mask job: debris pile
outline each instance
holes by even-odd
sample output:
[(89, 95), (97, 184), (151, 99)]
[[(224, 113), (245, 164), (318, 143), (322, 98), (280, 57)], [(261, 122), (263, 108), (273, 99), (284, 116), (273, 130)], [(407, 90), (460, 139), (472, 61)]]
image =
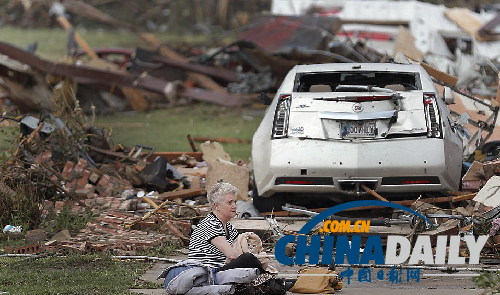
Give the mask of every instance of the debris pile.
[(0, 216), (2, 224), (12, 219), (12, 214), (28, 217), (27, 228), (38, 228), (48, 216), (61, 214), (65, 209), (76, 215), (93, 217), (77, 235), (56, 241), (42, 239), (33, 244), (10, 249), (14, 253), (39, 253), (43, 251), (75, 250), (80, 251), (106, 251), (129, 254), (165, 244), (187, 245), (192, 224), (209, 213), (205, 192), (205, 183), (210, 185), (222, 179), (226, 179), (242, 189), (240, 199), (248, 200), (248, 184), (249, 174), (246, 162), (233, 163), (220, 144), (208, 141), (201, 145), (202, 152), (171, 152), (155, 153), (152, 148), (141, 146), (130, 148), (111, 144), (109, 137), (103, 130), (95, 128), (84, 116), (75, 97), (70, 94), (70, 82), (61, 82), (52, 97), (57, 108), (55, 113), (45, 113), (42, 117), (2, 115), (2, 120), (18, 121), (21, 132), (14, 152), (2, 165), (0, 176), (0, 201), (3, 207)]
[[(96, 50), (90, 47), (74, 31), (62, 12), (57, 13), (57, 21), (70, 32), (70, 44), (79, 44), (69, 49), (69, 59), (64, 62), (47, 61), (30, 52), (0, 41), (0, 94), (5, 104), (23, 112), (36, 111), (41, 113), (39, 118), (28, 116), (1, 116), (19, 123), (21, 127), (18, 147), (0, 169), (0, 205), (3, 210), (0, 221), (6, 220), (11, 212), (29, 214), (31, 228), (38, 226), (46, 215), (69, 208), (75, 214), (92, 214), (95, 218), (73, 237), (64, 234), (47, 242), (47, 234), (31, 239), (32, 244), (10, 249), (12, 253), (38, 253), (45, 251), (115, 252), (130, 254), (166, 243), (187, 244), (192, 224), (208, 213), (204, 189), (222, 179), (239, 188), (239, 202), (250, 201), (249, 185), (250, 178), (248, 165), (241, 161), (235, 164), (220, 145), (212, 140), (201, 145), (201, 152), (156, 153), (150, 148), (139, 145), (131, 148), (111, 144), (106, 134), (84, 119), (84, 114), (118, 112), (128, 110), (142, 111), (194, 101), (201, 101), (232, 107), (252, 104), (260, 92), (276, 92), (286, 73), (297, 64), (341, 62), (386, 62), (419, 63), (429, 72), (456, 120), (450, 123), (464, 140), (464, 174), (461, 192), (451, 192), (446, 196), (428, 196), (424, 198), (392, 201), (397, 204), (410, 206), (438, 226), (432, 229), (399, 212), (373, 219), (373, 232), (381, 235), (402, 234), (411, 238), (415, 233), (433, 236), (441, 234), (491, 235), (484, 256), (498, 262), (500, 243), (500, 135), (497, 121), (500, 101), (498, 33), (492, 29), (498, 22), (498, 16), (412, 1), (346, 1), (339, 7), (311, 7), (307, 1), (292, 1), (294, 5), (273, 5), (273, 15), (254, 17), (233, 43), (210, 49), (190, 48), (175, 50), (162, 44), (153, 34), (141, 33), (137, 36), (151, 49)], [(297, 232), (306, 221), (323, 210), (286, 207), (284, 212), (272, 212), (272, 216), (263, 217), (239, 203), (239, 215), (250, 218), (233, 222), (239, 230), (263, 231), (275, 236)], [(121, 22), (85, 8), (103, 21), (121, 26)], [(377, 192), (367, 190), (368, 196), (384, 200)], [(65, 1), (73, 10), (80, 1)], [(362, 211), (376, 208), (363, 208), (354, 213), (358, 218)]]

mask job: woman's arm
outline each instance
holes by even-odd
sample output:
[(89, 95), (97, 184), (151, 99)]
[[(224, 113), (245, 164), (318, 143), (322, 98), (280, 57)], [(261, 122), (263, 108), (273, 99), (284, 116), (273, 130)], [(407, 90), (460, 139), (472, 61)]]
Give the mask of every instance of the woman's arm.
[(231, 246), (227, 240), (224, 236), (217, 236), (211, 240), (211, 243), (219, 249), (228, 259), (229, 260), (235, 259), (238, 255), (234, 249)]

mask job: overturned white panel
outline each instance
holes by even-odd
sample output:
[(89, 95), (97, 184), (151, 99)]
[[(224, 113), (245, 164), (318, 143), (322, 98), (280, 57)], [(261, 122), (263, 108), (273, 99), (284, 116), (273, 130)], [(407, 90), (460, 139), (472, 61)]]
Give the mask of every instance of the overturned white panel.
[(474, 201), (479, 202), (487, 206), (495, 207), (500, 206), (500, 176), (492, 176), (484, 186), (473, 199)]

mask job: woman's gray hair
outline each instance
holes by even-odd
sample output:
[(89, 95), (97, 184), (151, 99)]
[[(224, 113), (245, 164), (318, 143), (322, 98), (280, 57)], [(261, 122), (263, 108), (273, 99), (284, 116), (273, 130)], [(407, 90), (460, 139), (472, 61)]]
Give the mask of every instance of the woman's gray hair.
[(207, 198), (210, 205), (212, 209), (214, 208), (214, 204), (216, 203), (220, 203), (225, 195), (230, 194), (234, 194), (235, 196), (238, 192), (238, 189), (234, 186), (228, 183), (222, 182), (218, 182), (208, 189), (207, 194)]

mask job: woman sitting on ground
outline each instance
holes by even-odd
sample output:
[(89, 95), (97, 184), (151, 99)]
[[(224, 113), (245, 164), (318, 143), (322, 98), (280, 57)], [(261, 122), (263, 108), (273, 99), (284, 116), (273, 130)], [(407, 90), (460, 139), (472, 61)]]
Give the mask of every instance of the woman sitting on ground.
[(190, 238), (188, 259), (197, 261), (214, 268), (219, 271), (235, 268), (258, 268), (260, 272), (264, 272), (262, 265), (258, 259), (251, 253), (244, 253), (238, 256), (236, 251), (232, 247), (233, 242), (237, 239), (238, 233), (229, 221), (236, 216), (236, 202), (237, 188), (228, 183), (220, 182), (212, 186), (207, 193), (207, 198), (212, 210), (195, 228)]

